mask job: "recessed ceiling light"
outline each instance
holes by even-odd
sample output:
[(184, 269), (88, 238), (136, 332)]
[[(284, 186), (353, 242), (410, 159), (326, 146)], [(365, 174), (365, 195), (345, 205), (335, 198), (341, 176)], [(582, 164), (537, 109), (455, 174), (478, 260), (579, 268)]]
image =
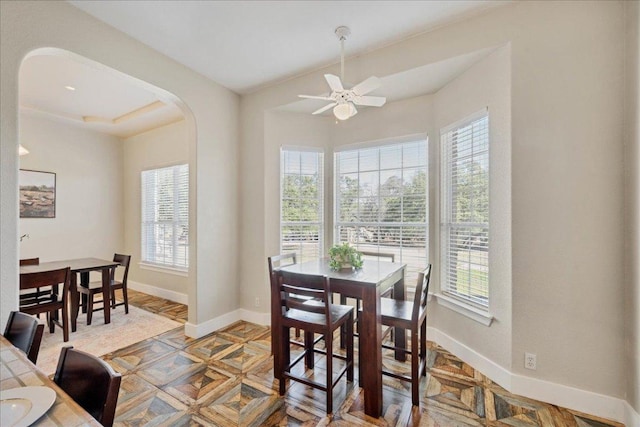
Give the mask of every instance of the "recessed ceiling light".
[(76, 90), (75, 87), (69, 86), (65, 86), (65, 90), (66, 89), (70, 91), (74, 91)]

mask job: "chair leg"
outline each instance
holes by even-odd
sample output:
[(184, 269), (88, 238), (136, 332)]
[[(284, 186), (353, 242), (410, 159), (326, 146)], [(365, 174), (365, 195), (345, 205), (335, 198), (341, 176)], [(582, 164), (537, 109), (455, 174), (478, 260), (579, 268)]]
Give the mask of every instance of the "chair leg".
[[(289, 371), (290, 357), (290, 336), (289, 338), (290, 331), (290, 327), (282, 327), (280, 331), (280, 340), (279, 351), (281, 356), (279, 357), (280, 365), (279, 372), (281, 373)], [(286, 389), (285, 378), (282, 373), (279, 379), (279, 393), (281, 396), (285, 394)]]
[(427, 362), (426, 358), (427, 354), (426, 335), (427, 323), (426, 325), (426, 319), (422, 322), (421, 328), (420, 339), (420, 354), (421, 364), (424, 363), (424, 366), (422, 372), (422, 376), (426, 376), (427, 366)]
[(64, 343), (69, 341), (69, 336), (70, 324), (69, 319), (68, 304), (66, 299), (65, 297), (64, 303), (61, 310), (62, 314), (62, 323), (63, 335), (63, 339)]
[(332, 385), (333, 381), (333, 341), (333, 339), (326, 340), (326, 398), (327, 414), (331, 414), (333, 407), (333, 389)]
[(111, 309), (115, 309), (116, 303), (115, 294), (115, 290), (113, 289), (111, 289), (110, 293), (111, 305)]
[[(343, 323), (340, 328), (340, 349), (344, 349), (346, 345), (346, 327)], [(341, 294), (340, 295), (340, 305), (346, 305), (347, 301), (346, 297)]]
[(305, 364), (308, 369), (314, 369), (314, 333), (305, 331), (304, 334), (305, 356)]
[(53, 317), (53, 311), (49, 312), (47, 312), (46, 317), (47, 322), (49, 326), (49, 332), (53, 334), (55, 330), (55, 323)]
[(127, 314), (129, 313), (128, 304), (128, 296), (127, 287), (125, 286), (124, 285), (122, 289), (124, 304), (125, 310), (125, 314)]
[(95, 295), (91, 294), (90, 295), (86, 295), (87, 299), (87, 325), (91, 325), (92, 320), (93, 308), (94, 300), (94, 296)]
[(419, 386), (420, 378), (418, 370), (419, 368), (419, 360), (418, 333), (417, 329), (411, 331), (411, 377), (412, 399), (412, 404), (419, 407)]

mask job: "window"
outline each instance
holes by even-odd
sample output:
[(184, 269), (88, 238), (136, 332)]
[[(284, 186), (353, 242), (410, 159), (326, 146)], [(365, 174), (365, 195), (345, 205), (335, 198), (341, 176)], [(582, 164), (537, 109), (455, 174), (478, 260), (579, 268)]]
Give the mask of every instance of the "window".
[(483, 112), (458, 124), (453, 125), (441, 131), (442, 155), (441, 203), (442, 209), (441, 240), (442, 247), (441, 290), (452, 297), (483, 308), (488, 308), (489, 296), (489, 137), (487, 112)]
[(428, 262), (428, 167), (427, 140), (421, 140), (404, 143), (396, 143), (374, 147), (342, 151), (335, 153), (335, 243), (346, 242), (357, 246), (359, 250), (387, 253), (394, 253), (396, 262), (407, 263), (407, 283), (412, 283), (417, 277), (418, 272), (425, 268)]
[(324, 214), (324, 202), (323, 153), (309, 149), (283, 149), (281, 151), (281, 206), (280, 229), (280, 242), (281, 253), (296, 252), (299, 261), (305, 261), (323, 256)]
[(142, 262), (187, 271), (189, 263), (188, 255), (189, 237), (188, 219), (189, 207), (189, 166), (185, 164), (144, 171), (141, 174), (142, 215), (141, 240)]

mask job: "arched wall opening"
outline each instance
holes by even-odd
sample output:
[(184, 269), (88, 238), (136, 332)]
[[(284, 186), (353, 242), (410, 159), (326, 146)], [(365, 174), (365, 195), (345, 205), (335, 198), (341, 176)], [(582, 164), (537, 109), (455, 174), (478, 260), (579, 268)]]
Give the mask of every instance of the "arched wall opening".
[[(196, 262), (189, 262), (188, 273), (176, 275), (169, 270), (151, 270), (141, 265), (141, 194), (140, 171), (187, 163), (189, 167), (189, 207), (196, 207), (196, 171), (195, 156), (196, 138), (195, 119), (191, 110), (178, 96), (162, 88), (70, 51), (57, 48), (39, 48), (29, 52), (21, 61), (19, 74), (18, 143), (29, 148), (30, 154), (18, 158), (18, 168), (56, 173), (56, 215), (52, 218), (18, 218), (18, 236), (29, 235), (18, 246), (18, 258), (40, 257), (42, 262), (87, 257), (110, 259), (115, 252), (133, 254), (129, 275), (129, 288), (138, 290), (188, 305), (196, 288)], [(57, 111), (51, 103), (53, 93), (46, 91), (40, 106), (22, 92), (37, 92), (43, 83), (33, 84), (34, 77), (48, 78), (56, 73), (67, 73), (69, 82), (76, 78), (83, 84), (115, 83), (116, 95), (110, 94), (103, 99), (93, 99), (97, 104), (111, 102), (120, 94), (118, 83), (127, 94), (151, 97), (155, 100), (150, 105), (161, 105), (155, 109), (138, 108), (123, 115), (132, 118), (122, 121), (79, 113), (82, 107), (88, 107), (86, 94), (79, 102), (78, 110), (66, 114), (61, 96)], [(187, 260), (195, 260), (197, 225), (195, 221), (195, 209), (189, 209)], [(33, 76), (34, 62), (56, 66)], [(76, 91), (92, 92), (92, 88), (84, 86)], [(52, 82), (59, 83), (66, 78), (58, 76)], [(127, 103), (113, 107), (122, 110)], [(104, 119), (110, 123), (95, 123)]]

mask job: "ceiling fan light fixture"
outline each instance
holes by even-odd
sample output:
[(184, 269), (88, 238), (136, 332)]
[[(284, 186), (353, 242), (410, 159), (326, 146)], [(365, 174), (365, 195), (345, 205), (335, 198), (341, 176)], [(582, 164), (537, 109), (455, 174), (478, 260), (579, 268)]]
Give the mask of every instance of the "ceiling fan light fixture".
[(356, 111), (354, 105), (349, 102), (341, 104), (334, 107), (333, 110), (334, 116), (338, 119), (343, 121), (348, 119), (354, 115)]
[(29, 154), (29, 152), (25, 147), (20, 144), (19, 145), (19, 156), (21, 156)]

